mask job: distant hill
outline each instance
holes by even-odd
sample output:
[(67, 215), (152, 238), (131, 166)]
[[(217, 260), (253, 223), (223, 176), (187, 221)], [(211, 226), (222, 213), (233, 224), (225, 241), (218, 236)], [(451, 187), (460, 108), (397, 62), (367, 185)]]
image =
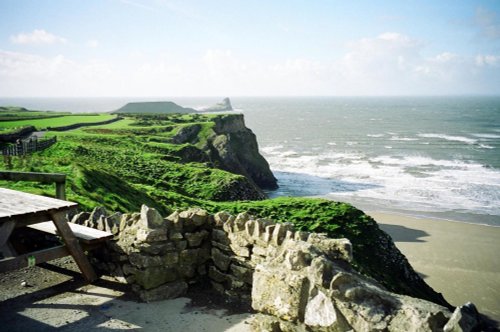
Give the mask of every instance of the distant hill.
[(214, 105), (213, 106), (200, 109), (201, 112), (215, 112), (232, 111), (233, 109), (229, 98), (224, 98), (221, 102)]
[(129, 114), (152, 113), (164, 114), (177, 113), (192, 113), (197, 111), (191, 108), (185, 108), (174, 103), (169, 101), (165, 101), (163, 102), (132, 102), (127, 104), (119, 109), (111, 112), (117, 114)]

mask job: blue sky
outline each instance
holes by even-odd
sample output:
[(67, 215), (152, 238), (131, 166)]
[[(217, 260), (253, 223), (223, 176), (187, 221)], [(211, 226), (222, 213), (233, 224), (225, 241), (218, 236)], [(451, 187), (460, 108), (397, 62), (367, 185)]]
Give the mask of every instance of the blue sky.
[(202, 1), (132, 0), (46, 1), (2, 0), (0, 4), (0, 97), (37, 96), (67, 97), (98, 96), (213, 96), (324, 95), (429, 95), (500, 94), (500, 1), (293, 1)]

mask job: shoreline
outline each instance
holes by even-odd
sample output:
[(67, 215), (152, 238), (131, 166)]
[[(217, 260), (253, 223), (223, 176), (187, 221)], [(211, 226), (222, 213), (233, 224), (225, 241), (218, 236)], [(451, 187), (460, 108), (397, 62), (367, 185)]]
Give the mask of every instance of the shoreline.
[(433, 289), (441, 293), (453, 306), (459, 306), (469, 301), (474, 303), (481, 313), (500, 323), (500, 261), (496, 255), (500, 250), (500, 227), (489, 225), (484, 225), (453, 220), (449, 220), (401, 214), (391, 212), (371, 210), (366, 213), (375, 219), (381, 228), (392, 237), (396, 246), (407, 258), (413, 267)]

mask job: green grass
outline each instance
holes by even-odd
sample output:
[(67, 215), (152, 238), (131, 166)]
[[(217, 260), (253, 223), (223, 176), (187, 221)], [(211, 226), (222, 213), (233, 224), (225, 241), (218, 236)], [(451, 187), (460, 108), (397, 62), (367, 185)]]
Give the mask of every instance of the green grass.
[(15, 121), (4, 121), (0, 122), (0, 130), (4, 130), (9, 129), (27, 126), (35, 126), (39, 130), (45, 129), (49, 127), (57, 127), (66, 126), (79, 123), (92, 123), (105, 121), (110, 120), (116, 117), (115, 115), (105, 114), (101, 114), (99, 115), (70, 115), (52, 118), (42, 119), (21, 120)]

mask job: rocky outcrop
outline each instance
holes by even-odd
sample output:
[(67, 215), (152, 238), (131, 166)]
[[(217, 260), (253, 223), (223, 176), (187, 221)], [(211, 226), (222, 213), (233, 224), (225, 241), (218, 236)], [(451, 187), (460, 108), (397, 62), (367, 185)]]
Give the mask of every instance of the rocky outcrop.
[(215, 134), (208, 138), (203, 150), (208, 154), (216, 167), (226, 170), (230, 172), (243, 175), (250, 179), (259, 187), (263, 189), (277, 189), (277, 180), (272, 173), (268, 163), (259, 152), (257, 140), (255, 134), (245, 126), (243, 114), (220, 115), (214, 119), (215, 124), (213, 130)]
[(233, 111), (233, 108), (231, 104), (230, 99), (226, 97), (226, 98), (223, 99), (222, 102), (216, 104), (212, 106), (200, 109), (201, 112), (216, 112)]
[(132, 284), (132, 288), (145, 302), (180, 296), (186, 291), (189, 285), (208, 278), (215, 290), (230, 298), (249, 302), (258, 313), (252, 323), (253, 330), (258, 331), (463, 331), (473, 331), (479, 327), (478, 313), (473, 305), (469, 303), (451, 312), (445, 307), (423, 300), (389, 292), (373, 280), (361, 275), (351, 268), (352, 246), (348, 239), (332, 239), (320, 234), (296, 231), (290, 223), (278, 224), (266, 219), (257, 219), (246, 213), (235, 216), (222, 212), (212, 215), (203, 210), (197, 209), (176, 212), (163, 219), (156, 210), (143, 206), (140, 213), (106, 217), (104, 210), (96, 210), (91, 214), (75, 216), (74, 221), (110, 231), (116, 236), (108, 246), (108, 252), (101, 258), (91, 260), (99, 267), (116, 276), (119, 281)]

